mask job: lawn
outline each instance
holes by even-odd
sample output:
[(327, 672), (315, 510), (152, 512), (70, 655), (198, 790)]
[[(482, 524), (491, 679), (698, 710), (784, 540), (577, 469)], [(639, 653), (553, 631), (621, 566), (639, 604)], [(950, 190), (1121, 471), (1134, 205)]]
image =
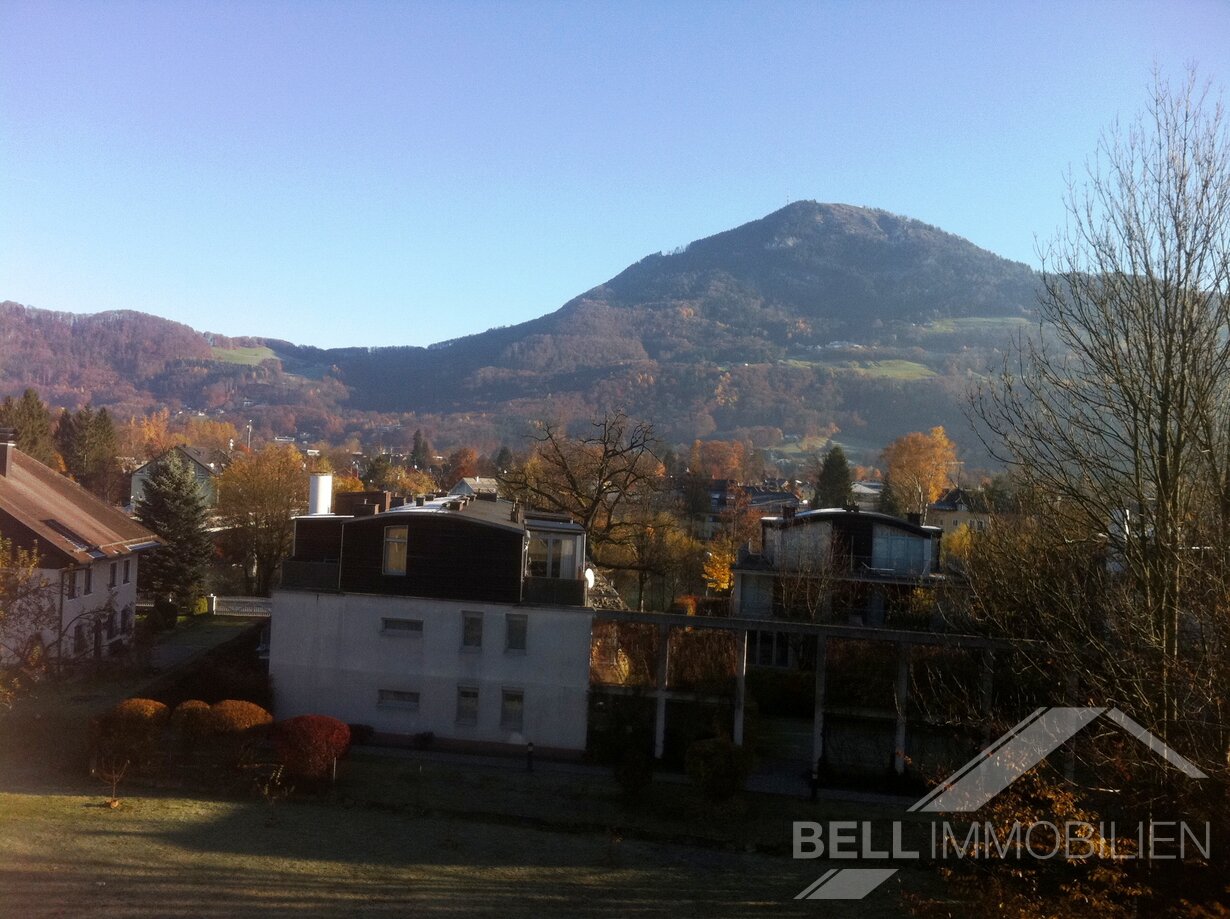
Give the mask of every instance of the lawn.
[(65, 682), (41, 684), (12, 710), (0, 713), (0, 917), (299, 916), (729, 916), (900, 915), (899, 889), (932, 889), (936, 880), (924, 870), (905, 871), (872, 897), (839, 910), (792, 897), (837, 863), (791, 859), (791, 821), (906, 817), (899, 806), (747, 794), (723, 805), (706, 804), (679, 776), (660, 776), (632, 805), (626, 801), (607, 770), (539, 764), (530, 773), (521, 758), (476, 760), (415, 751), (356, 750), (343, 764), (337, 788), (327, 799), (284, 800), (272, 807), (240, 782), (234, 799), (122, 782), (118, 809), (105, 806), (111, 789), (85, 773), (84, 724), (149, 677), (106, 671)]
[[(815, 916), (820, 905), (791, 899), (829, 866), (761, 855), (618, 838), (610, 833), (561, 833), (483, 821), (427, 817), (369, 807), (300, 803), (269, 806), (260, 801), (237, 802), (145, 794), (125, 797), (119, 809), (106, 808), (101, 786), (97, 795), (0, 795), (0, 915), (28, 917), (75, 916), (109, 917), (228, 916), (257, 912), (265, 917), (298, 916)], [(899, 915), (896, 890), (886, 890), (840, 914), (867, 917)]]
[(255, 366), (266, 360), (276, 359), (276, 355), (269, 347), (243, 347), (227, 349), (216, 347), (212, 347), (213, 359), (224, 362)]

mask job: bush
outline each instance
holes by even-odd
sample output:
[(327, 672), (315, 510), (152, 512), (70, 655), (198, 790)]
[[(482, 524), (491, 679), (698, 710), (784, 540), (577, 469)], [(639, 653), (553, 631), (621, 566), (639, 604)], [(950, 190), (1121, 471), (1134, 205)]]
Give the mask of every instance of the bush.
[(750, 770), (750, 756), (744, 748), (736, 745), (728, 738), (721, 737), (693, 742), (686, 752), (686, 770), (692, 782), (706, 799), (714, 802), (727, 800), (741, 790)]
[(155, 599), (153, 610), (150, 617), (156, 631), (174, 629), (177, 623), (179, 609), (170, 597), (160, 596)]
[(630, 746), (624, 752), (614, 769), (614, 777), (628, 799), (637, 799), (653, 781), (654, 758), (639, 746)]
[(170, 715), (170, 729), (174, 737), (188, 747), (194, 747), (210, 733), (210, 705), (204, 701), (193, 699), (180, 703)]
[(135, 698), (122, 701), (94, 722), (93, 746), (96, 753), (112, 758), (122, 758), (139, 765), (154, 754), (170, 715), (168, 708), (162, 703), (152, 699)]
[(238, 735), (250, 733), (260, 733), (259, 729), (270, 725), (273, 721), (273, 717), (268, 711), (256, 704), (240, 700), (227, 699), (210, 706), (207, 724), (209, 733), (216, 735)]
[(323, 780), (331, 776), (334, 761), (343, 757), (350, 747), (350, 728), (344, 723), (331, 717), (319, 715), (302, 715), (277, 723), (273, 731), (273, 742), (280, 760), (290, 775), (311, 780)]

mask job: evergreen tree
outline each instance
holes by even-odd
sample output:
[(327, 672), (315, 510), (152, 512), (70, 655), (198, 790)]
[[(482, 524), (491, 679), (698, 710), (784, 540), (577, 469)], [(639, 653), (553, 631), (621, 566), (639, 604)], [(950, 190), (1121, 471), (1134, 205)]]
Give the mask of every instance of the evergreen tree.
[(510, 448), (506, 445), (502, 445), (496, 454), (493, 461), (497, 475), (511, 468), (514, 464), (515, 458)]
[(835, 444), (826, 454), (818, 470), (813, 499), (813, 507), (845, 507), (850, 500), (852, 483), (852, 477), (848, 461), (841, 447)]
[(25, 454), (53, 468), (59, 465), (52, 430), (52, 417), (50, 411), (33, 388), (27, 388), (19, 400), (6, 397), (0, 407), (0, 427), (13, 428), (17, 434), (16, 446)]
[(893, 516), (904, 517), (904, 512), (890, 478), (886, 475), (879, 499), (879, 512)]
[(417, 469), (424, 470), (430, 468), (432, 457), (431, 448), (427, 438), (420, 429), (416, 429), (413, 436), (413, 443), (411, 455), (411, 462)]
[(67, 473), (80, 484), (105, 501), (114, 503), (119, 499), (122, 473), (118, 459), (118, 437), (110, 416), (104, 408), (96, 412), (88, 405), (74, 413), (64, 410), (60, 417), (55, 436), (56, 445), (63, 459)]
[(143, 496), (136, 504), (135, 515), (140, 522), (164, 540), (166, 545), (145, 556), (142, 561), (143, 582), (156, 597), (170, 596), (180, 611), (193, 611), (197, 600), (203, 593), (208, 564), (213, 552), (212, 540), (207, 530), (208, 516), (207, 501), (187, 464), (173, 451), (156, 464), (146, 482)]

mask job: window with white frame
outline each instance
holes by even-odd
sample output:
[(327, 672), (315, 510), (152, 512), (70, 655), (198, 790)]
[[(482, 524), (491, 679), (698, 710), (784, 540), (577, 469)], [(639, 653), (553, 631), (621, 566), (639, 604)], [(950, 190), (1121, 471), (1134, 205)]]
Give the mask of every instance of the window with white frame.
[(84, 569), (84, 584), (83, 595), (90, 595), (92, 592), (92, 567), (88, 567)]
[(77, 597), (77, 586), (78, 574), (77, 570), (73, 569), (68, 571), (65, 579), (68, 599), (73, 599)]
[(460, 685), (458, 688), (456, 722), (460, 724), (473, 725), (477, 723), (478, 715), (479, 689), (475, 685)]
[(412, 711), (419, 711), (420, 695), (418, 691), (379, 688), (377, 704), (382, 707), (389, 707)]
[(481, 612), (465, 611), (462, 614), (462, 648), (469, 650), (480, 650), (482, 646), (483, 616)]
[(109, 587), (113, 588), (117, 586), (118, 570), (118, 563), (112, 562), (109, 567)]
[(502, 690), (501, 705), (501, 717), (500, 724), (502, 729), (510, 731), (522, 732), (524, 723), (524, 693), (522, 689), (506, 688)]
[(405, 575), (407, 564), (407, 540), (408, 528), (404, 525), (384, 527), (384, 538), (383, 573), (387, 575)]
[(507, 614), (505, 618), (506, 634), (505, 651), (525, 652), (527, 644), (527, 632), (528, 620), (525, 614)]
[(534, 577), (572, 579), (576, 577), (576, 559), (577, 537), (568, 535), (536, 534), (531, 535), (528, 551), (528, 575)]
[(123, 583), (130, 583), (131, 567), (131, 560), (126, 559), (123, 564)]

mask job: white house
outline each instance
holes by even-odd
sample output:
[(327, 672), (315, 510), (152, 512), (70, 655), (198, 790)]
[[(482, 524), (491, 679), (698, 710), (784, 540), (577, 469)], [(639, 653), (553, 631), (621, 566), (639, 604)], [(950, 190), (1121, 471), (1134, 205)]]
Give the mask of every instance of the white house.
[(473, 749), (534, 746), (539, 750), (577, 753), (585, 748), (588, 715), (589, 657), (593, 610), (587, 605), (584, 529), (561, 517), (533, 516), (512, 503), (484, 494), (471, 498), (447, 496), (353, 517), (320, 514), (297, 519), (294, 555), (284, 563), (282, 588), (273, 593), (269, 666), (278, 718), (317, 713), (372, 726), (378, 733), (406, 736), (432, 734), (437, 741)]
[(162, 544), (152, 533), (120, 511), (16, 448), (11, 432), (0, 432), (0, 534), (14, 547), (37, 553), (37, 577), (46, 585), (19, 610), (10, 609), (0, 643), (0, 660), (10, 663), (41, 647), (47, 653), (68, 658), (91, 655), (100, 657), (117, 651), (133, 633), (139, 553)]

